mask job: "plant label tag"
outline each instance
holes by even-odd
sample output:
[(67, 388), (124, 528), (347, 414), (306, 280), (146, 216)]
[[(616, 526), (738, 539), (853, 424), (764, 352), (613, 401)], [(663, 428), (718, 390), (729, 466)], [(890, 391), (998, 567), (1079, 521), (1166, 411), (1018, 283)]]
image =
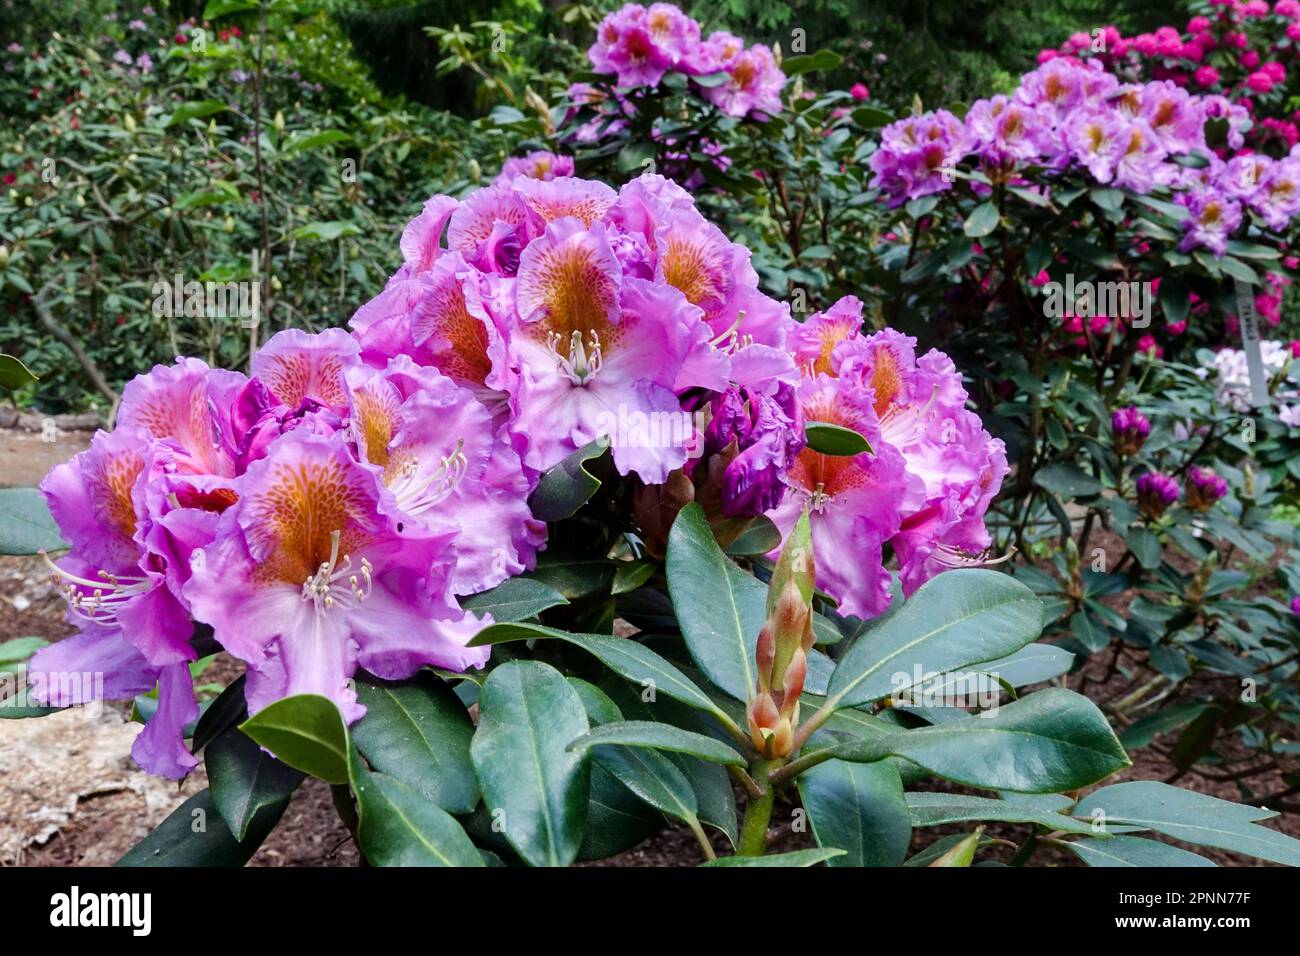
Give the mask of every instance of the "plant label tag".
[(1257, 408), (1269, 406), (1268, 382), (1262, 358), (1257, 314), (1255, 308), (1253, 286), (1240, 280), (1235, 280), (1235, 288), (1242, 340), (1249, 378), (1252, 406)]

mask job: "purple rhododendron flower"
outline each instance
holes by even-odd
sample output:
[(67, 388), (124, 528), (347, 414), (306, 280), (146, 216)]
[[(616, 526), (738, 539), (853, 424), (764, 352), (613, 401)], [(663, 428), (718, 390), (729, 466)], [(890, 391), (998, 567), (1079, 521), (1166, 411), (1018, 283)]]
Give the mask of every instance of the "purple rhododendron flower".
[(1158, 518), (1179, 498), (1179, 486), (1174, 478), (1157, 472), (1147, 472), (1138, 477), (1136, 484), (1136, 493), (1140, 510), (1149, 517)]
[(1149, 420), (1133, 405), (1117, 409), (1113, 412), (1111, 422), (1116, 451), (1124, 455), (1133, 455), (1139, 451), (1150, 434), (1151, 428)]
[(723, 469), (723, 513), (728, 517), (754, 517), (776, 508), (785, 494), (784, 474), (804, 446), (804, 432), (802, 416), (792, 387), (783, 383), (772, 396), (741, 386), (732, 386), (715, 400), (712, 418), (705, 432), (705, 456), (727, 451), (734, 444), (736, 455)]
[(574, 172), (574, 162), (572, 157), (560, 155), (544, 150), (538, 150), (521, 157), (513, 157), (506, 160), (494, 182), (509, 181), (519, 176), (548, 181), (561, 176), (572, 176)]
[(1193, 465), (1188, 471), (1186, 478), (1186, 499), (1188, 507), (1198, 511), (1208, 511), (1215, 503), (1226, 495), (1229, 489), (1226, 480), (1212, 471)]

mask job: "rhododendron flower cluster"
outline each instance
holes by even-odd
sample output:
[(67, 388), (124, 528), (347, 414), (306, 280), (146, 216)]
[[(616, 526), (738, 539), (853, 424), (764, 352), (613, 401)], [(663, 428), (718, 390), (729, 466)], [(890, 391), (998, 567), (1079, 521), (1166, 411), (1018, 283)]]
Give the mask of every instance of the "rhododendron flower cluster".
[(716, 76), (718, 81), (699, 85), (701, 95), (732, 117), (773, 115), (781, 111), (780, 95), (786, 80), (770, 49), (758, 43), (747, 48), (742, 39), (720, 30), (703, 39), (700, 24), (672, 4), (656, 3), (646, 7), (632, 2), (607, 15), (598, 26), (596, 40), (587, 52), (594, 71), (616, 75), (619, 88), (656, 87), (670, 70), (693, 77)]
[[(863, 336), (861, 303), (850, 297), (799, 325), (786, 307), (760, 292), (748, 252), (700, 215), (687, 191), (658, 175), (642, 175), (617, 191), (601, 183), (538, 171), (557, 158), (533, 156), (462, 200), (435, 195), (401, 235), (402, 263), (380, 294), (356, 311), (349, 331), (280, 331), (256, 353), (247, 376), (183, 358), (138, 377), (126, 388), (116, 429), (96, 436), (90, 449), (52, 472), (41, 487), (72, 551), (52, 570), (81, 632), (34, 657), (32, 673), (104, 672), (108, 697), (131, 696), (158, 687), (159, 706), (135, 744), (136, 760), (153, 772), (180, 778), (195, 765), (182, 732), (198, 713), (188, 665), (197, 657), (194, 622), (247, 667), (246, 700), (252, 713), (285, 696), (312, 692), (332, 699), (350, 723), (365, 713), (348, 681), (358, 669), (395, 680), (432, 665), (457, 671), (484, 665), (489, 652), (468, 642), (491, 618), (463, 611), (460, 601), (533, 567), (547, 533), (527, 504), (542, 474), (594, 440), (607, 444), (616, 471), (650, 487), (699, 469), (720, 474), (726, 516), (768, 515), (785, 532), (808, 509), (817, 550), (818, 581), (848, 615), (875, 616), (891, 603), (885, 548), (893, 549), (907, 594), (943, 568), (979, 562), (990, 541), (982, 519), (1007, 470), (1004, 450), (969, 409), (960, 374), (942, 352), (916, 356), (914, 340), (889, 330)], [(805, 447), (804, 423), (815, 421), (854, 429), (870, 444), (862, 454), (835, 457)]]
[(1090, 34), (1079, 33), (1070, 37), (1058, 48), (1040, 51), (1039, 64), (1058, 59), (1096, 61), (1125, 80), (1152, 79), (1227, 97), (1249, 115), (1254, 124), (1246, 135), (1252, 146), (1283, 154), (1300, 142), (1300, 112), (1284, 90), (1297, 74), (1296, 50), (1300, 40), (1300, 2), (1283, 0), (1271, 5), (1261, 0), (1217, 2), (1193, 5), (1204, 12), (1191, 17), (1182, 31), (1172, 26), (1126, 38), (1112, 25)]
[[(1122, 187), (1144, 194), (1168, 187), (1186, 209), (1182, 252), (1204, 247), (1220, 257), (1249, 211), (1267, 228), (1283, 233), (1300, 211), (1300, 150), (1278, 161), (1262, 155), (1243, 156), (1226, 163), (1208, 148), (1206, 129), (1209, 120), (1226, 120), (1229, 141), (1238, 147), (1249, 120), (1244, 109), (1216, 96), (1197, 97), (1168, 80), (1128, 85), (1102, 69), (1101, 62), (1052, 59), (1024, 77), (1014, 94), (975, 102), (962, 122), (944, 109), (900, 120), (883, 129), (880, 148), (871, 156), (872, 186), (882, 189), (892, 205), (952, 189), (958, 165), (971, 162), (993, 182), (1031, 185), (1041, 180), (1049, 193), (1054, 178), (1069, 170), (1083, 170), (1097, 183)], [(1187, 168), (1175, 162), (1176, 157), (1199, 152), (1208, 162), (1203, 168)], [(1028, 167), (1046, 167), (1046, 174), (1032, 173)]]
[(838, 600), (841, 612), (866, 618), (880, 614), (890, 606), (890, 573), (883, 567), (882, 554), (887, 545), (897, 556), (903, 593), (909, 594), (943, 568), (983, 563), (991, 542), (983, 517), (1008, 470), (1004, 445), (985, 431), (978, 416), (966, 408), (968, 395), (950, 358), (935, 349), (917, 357), (914, 339), (889, 330), (862, 335), (862, 303), (848, 296), (823, 313), (812, 315), (793, 335), (793, 352), (799, 364), (798, 402), (804, 419), (853, 429), (867, 440), (871, 451), (851, 456), (828, 455), (805, 446), (785, 475), (790, 493), (769, 515), (785, 535), (805, 509), (809, 510), (819, 587)]

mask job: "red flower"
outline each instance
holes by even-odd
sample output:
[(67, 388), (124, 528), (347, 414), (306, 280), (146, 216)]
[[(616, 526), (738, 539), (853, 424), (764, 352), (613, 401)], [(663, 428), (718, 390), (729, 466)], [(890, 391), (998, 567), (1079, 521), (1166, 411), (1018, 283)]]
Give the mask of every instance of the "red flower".
[(3, 177), (3, 181), (6, 186), (10, 186), (14, 185), (17, 179), (16, 173), (10, 172)]
[(183, 34), (177, 33), (174, 37), (174, 43), (177, 45), (183, 45), (187, 42), (186, 38)]

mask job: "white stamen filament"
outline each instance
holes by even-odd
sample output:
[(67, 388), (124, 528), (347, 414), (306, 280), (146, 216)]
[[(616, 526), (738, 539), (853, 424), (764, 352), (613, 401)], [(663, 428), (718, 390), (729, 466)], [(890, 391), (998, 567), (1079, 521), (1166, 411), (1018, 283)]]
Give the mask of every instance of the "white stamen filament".
[(389, 485), (401, 510), (413, 516), (417, 516), (435, 507), (453, 492), (468, 472), (468, 460), (463, 450), (464, 438), (458, 440), (454, 449), (449, 455), (442, 456), (438, 467), (425, 475), (419, 474), (419, 459), (415, 456), (403, 462), (398, 472)]
[(937, 417), (933, 410), (937, 399), (939, 385), (935, 385), (929, 398), (925, 405), (919, 407), (914, 403), (903, 405), (892, 405), (880, 418), (880, 426), (882, 438), (895, 447), (904, 447), (920, 439)]
[(154, 585), (145, 575), (115, 575), (101, 569), (94, 580), (75, 575), (55, 565), (45, 552), (41, 550), (40, 555), (51, 571), (52, 583), (68, 604), (72, 613), (86, 622), (110, 626), (116, 623), (116, 615), (121, 606), (132, 599), (147, 593)]
[(302, 600), (313, 602), (317, 611), (329, 611), (337, 606), (344, 609), (351, 609), (362, 603), (371, 593), (373, 568), (368, 559), (361, 558), (359, 573), (353, 573), (350, 555), (339, 555), (340, 531), (333, 531), (331, 535), (331, 552), (329, 560), (321, 564), (316, 572), (303, 583)]
[(1016, 548), (1011, 548), (1006, 554), (992, 559), (987, 550), (978, 554), (973, 554), (954, 546), (939, 543), (931, 556), (937, 562), (949, 568), (980, 567), (987, 567), (1006, 562), (1014, 555)]
[(821, 513), (824, 509), (827, 503), (831, 500), (832, 496), (826, 493), (824, 483), (818, 482), (810, 497), (810, 509), (815, 513)]
[(740, 350), (753, 344), (754, 340), (752, 334), (741, 335), (738, 330), (745, 318), (746, 314), (744, 310), (740, 310), (734, 322), (723, 332), (708, 342), (711, 348), (729, 355), (733, 355)]
[(558, 332), (547, 332), (547, 348), (551, 355), (555, 357), (557, 371), (567, 376), (573, 384), (581, 386), (594, 377), (603, 365), (602, 347), (596, 331), (590, 332), (588, 341), (584, 344), (582, 333), (575, 329), (569, 336), (569, 347), (567, 357), (561, 354), (559, 349), (564, 337)]

